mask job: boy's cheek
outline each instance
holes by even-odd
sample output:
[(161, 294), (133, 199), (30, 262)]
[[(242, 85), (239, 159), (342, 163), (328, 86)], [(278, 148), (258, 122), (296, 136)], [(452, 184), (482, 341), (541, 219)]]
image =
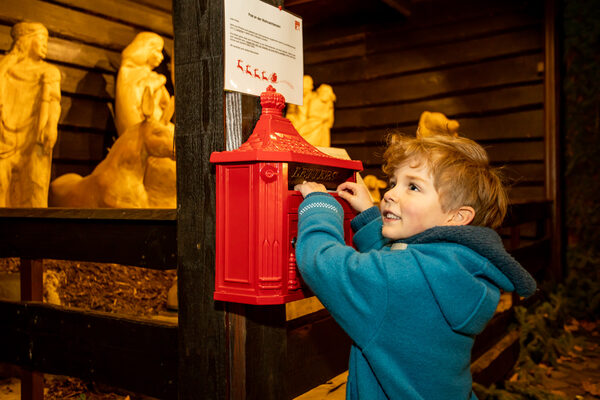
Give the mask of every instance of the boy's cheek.
[(388, 239), (393, 239), (395, 238), (391, 237), (391, 232), (389, 231), (389, 227), (386, 227), (384, 224), (381, 229), (382, 236)]

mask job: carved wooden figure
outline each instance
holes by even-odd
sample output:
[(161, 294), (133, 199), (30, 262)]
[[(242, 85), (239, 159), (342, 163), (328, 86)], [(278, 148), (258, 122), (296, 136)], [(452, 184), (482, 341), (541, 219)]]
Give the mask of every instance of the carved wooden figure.
[(377, 205), (381, 202), (381, 194), (380, 190), (387, 188), (387, 182), (379, 179), (374, 175), (368, 175), (363, 178), (364, 183), (368, 190), (374, 203)]
[(142, 103), (142, 110), (145, 120), (129, 128), (117, 139), (106, 157), (89, 176), (83, 177), (73, 173), (63, 175), (52, 182), (50, 190), (50, 205), (66, 207), (143, 208), (149, 207), (150, 200), (144, 182), (144, 176), (150, 156), (174, 158), (174, 133), (173, 124), (169, 123), (174, 110), (174, 103), (172, 98), (158, 121), (155, 116), (155, 100), (149, 88), (144, 91)]
[(434, 112), (424, 111), (420, 117), (416, 134), (419, 137), (427, 137), (437, 135), (450, 135), (456, 137), (458, 136), (459, 123), (455, 120), (450, 120), (443, 114), (439, 112)]
[(57, 126), (60, 115), (60, 84), (61, 76), (58, 69), (44, 61), (47, 53), (48, 31), (42, 24), (33, 22), (21, 22), (14, 25), (11, 31), (13, 42), (10, 51), (0, 62), (0, 207), (47, 207), (51, 168), (52, 153), (57, 137)]
[(291, 120), (296, 129), (304, 139), (314, 146), (321, 147), (330, 147), (330, 130), (334, 122), (334, 104), (336, 97), (331, 86), (326, 84), (321, 84), (317, 90), (313, 92), (313, 81), (311, 77), (307, 75), (304, 78), (304, 85), (303, 106), (298, 106), (290, 105), (286, 117)]
[[(121, 66), (118, 73), (117, 80), (115, 106), (115, 123), (119, 135), (123, 134), (126, 130), (144, 120), (142, 109), (142, 95), (145, 89), (149, 88), (155, 101), (154, 110), (154, 119), (160, 119), (172, 100), (165, 86), (166, 82), (166, 76), (153, 71), (163, 60), (162, 53), (164, 42), (160, 36), (152, 32), (141, 32), (134, 39), (122, 52)], [(148, 207), (157, 207), (176, 208), (176, 184), (175, 161), (169, 158), (150, 156), (147, 161), (146, 170), (144, 176), (144, 183), (148, 197)]]
[(298, 129), (298, 127), (305, 123), (308, 117), (308, 111), (309, 105), (311, 101), (317, 94), (313, 91), (313, 81), (312, 77), (308, 75), (304, 75), (303, 80), (303, 104), (301, 105), (289, 104), (287, 107), (286, 116), (292, 123), (295, 128)]

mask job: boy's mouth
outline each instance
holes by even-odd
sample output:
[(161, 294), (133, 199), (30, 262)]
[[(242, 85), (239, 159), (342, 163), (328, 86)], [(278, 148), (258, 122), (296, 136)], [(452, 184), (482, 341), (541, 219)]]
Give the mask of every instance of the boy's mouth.
[(383, 213), (384, 220), (385, 219), (390, 220), (399, 220), (402, 219), (398, 216), (388, 211), (387, 211)]

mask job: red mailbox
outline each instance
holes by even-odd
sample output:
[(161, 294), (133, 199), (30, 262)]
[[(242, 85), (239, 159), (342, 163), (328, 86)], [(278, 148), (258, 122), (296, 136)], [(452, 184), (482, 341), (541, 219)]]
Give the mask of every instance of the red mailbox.
[[(216, 266), (214, 299), (249, 304), (281, 304), (304, 298), (305, 292), (297, 272), (294, 249), (297, 232), (298, 208), (302, 200), (301, 194), (293, 189), (296, 184), (306, 180), (323, 183), (328, 189), (333, 190), (344, 181), (355, 181), (357, 171), (362, 170), (362, 162), (336, 158), (326, 155), (301, 137), (289, 120), (281, 116), (286, 100), (270, 86), (261, 95), (262, 113), (251, 136), (239, 149), (231, 151), (213, 152), (209, 160), (216, 165)], [(344, 225), (346, 242), (351, 243), (350, 221), (355, 215), (348, 203), (334, 195), (343, 207), (345, 215)]]

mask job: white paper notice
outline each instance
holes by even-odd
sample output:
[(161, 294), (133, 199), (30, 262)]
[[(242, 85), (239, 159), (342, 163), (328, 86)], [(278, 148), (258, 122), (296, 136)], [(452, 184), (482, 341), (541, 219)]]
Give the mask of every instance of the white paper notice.
[(270, 85), (285, 97), (287, 103), (302, 105), (303, 64), (302, 19), (258, 0), (225, 0), (225, 89), (258, 96)]

